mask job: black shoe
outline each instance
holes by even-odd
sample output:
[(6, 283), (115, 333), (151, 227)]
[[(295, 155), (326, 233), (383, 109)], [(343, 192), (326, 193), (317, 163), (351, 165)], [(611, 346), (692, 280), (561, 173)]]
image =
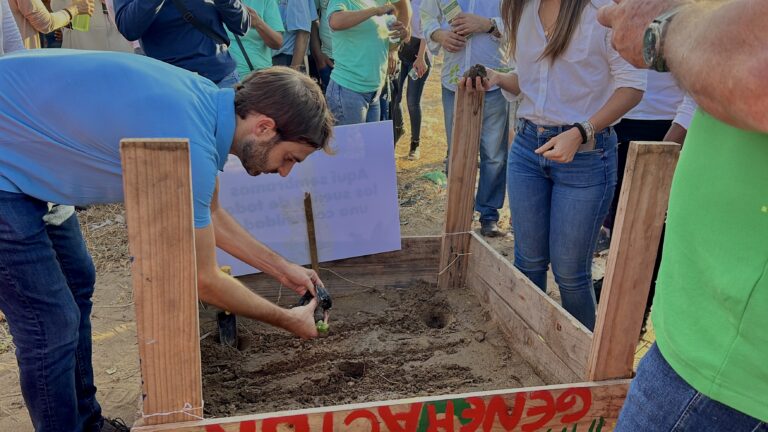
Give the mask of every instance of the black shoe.
[(414, 148), (416, 149), (411, 149), (408, 156), (408, 160), (414, 161), (412, 160), (418, 160), (420, 157), (420, 151), (418, 147)]
[(130, 432), (130, 428), (127, 426), (123, 420), (119, 418), (111, 419), (104, 417), (103, 419), (103, 423), (101, 428), (101, 432)]
[(498, 221), (489, 220), (485, 221), (481, 221), (481, 235), (485, 237), (500, 237), (504, 235), (501, 230), (499, 230), (497, 222)]

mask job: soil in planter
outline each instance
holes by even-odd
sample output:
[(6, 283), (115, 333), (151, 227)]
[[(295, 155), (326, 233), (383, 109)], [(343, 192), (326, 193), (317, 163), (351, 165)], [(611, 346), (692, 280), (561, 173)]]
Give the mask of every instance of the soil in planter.
[[(310, 341), (302, 341), (285, 332), (251, 320), (239, 318), (240, 350), (219, 345), (213, 335), (202, 341), (203, 388), (206, 416), (228, 416), (405, 398), (553, 384), (551, 377), (541, 377), (508, 346), (501, 331), (469, 289), (457, 290), (448, 295), (428, 283), (418, 283), (408, 289), (374, 289), (334, 299), (329, 336)], [(201, 333), (216, 332), (215, 321), (203, 322)]]

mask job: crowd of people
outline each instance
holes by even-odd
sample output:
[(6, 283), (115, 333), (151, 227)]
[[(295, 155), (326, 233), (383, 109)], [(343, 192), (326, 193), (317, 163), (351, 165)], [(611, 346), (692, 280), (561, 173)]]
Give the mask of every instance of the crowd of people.
[[(0, 0), (0, 57), (15, 51), (63, 47), (131, 53), (90, 55), (52, 49), (38, 55), (5, 56), (0, 65), (0, 308), (6, 313), (17, 348), (22, 390), (36, 430), (119, 430), (121, 426), (101, 418), (90, 365), (90, 300), (95, 276), (71, 206), (121, 199), (119, 158), (113, 145), (106, 151), (99, 142), (117, 142), (124, 136), (188, 136), (194, 139), (192, 157), (200, 298), (214, 305), (285, 328), (302, 337), (316, 337), (309, 306), (288, 312), (268, 303), (216, 269), (215, 245), (269, 274), (301, 294), (322, 283), (317, 274), (285, 261), (246, 233), (217, 203), (216, 173), (229, 153), (239, 157), (250, 174), (287, 173), (313, 151), (327, 149), (332, 126), (392, 120), (395, 145), (405, 134), (403, 98), (410, 117), (409, 160), (420, 158), (422, 96), (436, 56), (441, 55), (440, 83), (447, 149), (451, 152), (455, 96), (469, 68), (479, 63), (487, 69), (479, 159), (479, 178), (475, 202), (482, 236), (503, 236), (498, 216), (508, 196), (514, 239), (514, 265), (545, 293), (551, 269), (565, 309), (588, 329), (595, 328), (597, 301), (591, 273), (593, 254), (610, 240), (630, 141), (687, 142), (673, 186), (663, 253), (661, 248), (646, 309), (651, 308), (658, 341), (637, 371), (617, 431), (700, 430), (718, 421), (716, 430), (765, 431), (768, 418), (765, 326), (768, 306), (768, 194), (767, 86), (759, 80), (767, 63), (760, 50), (768, 40), (762, 21), (768, 9), (760, 0), (624, 0), (617, 5), (608, 0), (212, 0)], [(77, 115), (44, 116), (45, 108), (61, 114), (72, 88), (65, 74), (85, 74), (92, 88), (115, 91), (83, 94)], [(111, 130), (88, 131), (71, 127), (79, 115), (102, 120)], [(152, 114), (173, 115), (173, 124), (153, 124)], [(48, 292), (30, 275), (47, 274)], [(58, 97), (40, 96), (42, 83)], [(745, 73), (726, 68), (726, 63), (743, 65)], [(47, 148), (59, 157), (42, 160)], [(81, 32), (85, 16), (93, 31)], [(29, 270), (11, 276), (8, 268)], [(118, 122), (108, 113), (123, 112)]]

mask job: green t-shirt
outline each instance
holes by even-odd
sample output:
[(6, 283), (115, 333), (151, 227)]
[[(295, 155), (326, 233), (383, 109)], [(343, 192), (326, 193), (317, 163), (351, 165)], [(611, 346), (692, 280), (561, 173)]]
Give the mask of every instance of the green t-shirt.
[[(255, 70), (259, 70), (272, 66), (272, 49), (267, 46), (255, 28), (250, 28), (244, 37), (240, 38), (244, 48)], [(244, 4), (254, 9), (270, 28), (278, 32), (284, 32), (284, 28), (276, 0), (243, 0)], [(237, 63), (237, 71), (242, 80), (251, 71), (241, 49), (238, 45), (233, 34), (227, 30), (228, 35), (231, 41), (229, 49), (230, 54)]]
[(331, 0), (315, 0), (315, 5), (319, 12), (319, 36), (321, 44), (321, 51), (330, 58), (333, 59), (332, 42), (332, 31), (329, 24), (328, 7)]
[(658, 346), (668, 362), (682, 378), (698, 391), (737, 410), (768, 422), (768, 134), (744, 131), (729, 126), (699, 111), (694, 119), (675, 173), (671, 192), (663, 256), (652, 313)]
[[(343, 87), (356, 92), (371, 92), (378, 91), (383, 85), (386, 76), (387, 62), (387, 56), (389, 47), (388, 30), (385, 16), (375, 16), (349, 29), (332, 32), (332, 41), (335, 66), (331, 76), (334, 81)], [(327, 11), (329, 17), (334, 13), (340, 11), (353, 11), (362, 10), (379, 6), (375, 0), (330, 0)]]

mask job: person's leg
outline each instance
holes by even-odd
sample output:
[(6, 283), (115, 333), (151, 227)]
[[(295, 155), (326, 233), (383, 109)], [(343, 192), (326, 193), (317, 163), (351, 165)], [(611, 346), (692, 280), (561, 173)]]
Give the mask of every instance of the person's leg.
[(79, 340), (80, 312), (60, 265), (42, 218), (48, 210), (46, 203), (22, 194), (0, 192), (0, 308), (4, 311), (16, 348), (16, 356), (19, 367), (21, 390), (35, 430), (41, 432), (82, 431), (84, 424), (79, 415), (76, 379), (76, 354)]
[(444, 170), (446, 174), (448, 173), (450, 157), (450, 153), (453, 128), (453, 120), (455, 104), (455, 92), (452, 91), (442, 86), (442, 101), (444, 117), (444, 121), (447, 143), (447, 150), (445, 162), (445, 169)]
[(379, 92), (379, 98), (378, 96), (379, 106), (379, 117), (374, 119), (367, 119), (366, 122), (385, 121), (390, 119), (389, 113), (390, 113), (391, 84), (388, 76)]
[(507, 148), (509, 112), (508, 102), (500, 90), (486, 92), (483, 114), (483, 125), (481, 133), (480, 150), (479, 180), (476, 198), (475, 210), (480, 212), (480, 222), (497, 222), (499, 218), (499, 210), (504, 204), (505, 193)]
[(365, 114), (365, 122), (368, 123), (381, 121), (382, 117), (382, 105), (380, 101), (381, 97), (381, 92), (372, 92), (368, 93), (360, 94), (365, 103), (365, 106), (367, 110)]
[(361, 94), (345, 88), (341, 86), (331, 78), (326, 97), (329, 108), (335, 119), (337, 125), (343, 125), (365, 123), (368, 112), (368, 100)]
[(220, 88), (231, 88), (241, 80), (237, 71), (238, 70), (234, 70), (220, 81), (216, 84)]
[(670, 431), (681, 432), (700, 432), (707, 431), (730, 432), (768, 432), (768, 427), (764, 422), (733, 409), (698, 392), (679, 376), (666, 361), (655, 343), (639, 364), (636, 377), (632, 381), (627, 397), (620, 413), (615, 432), (666, 432)]
[(597, 133), (595, 150), (577, 153), (572, 162), (565, 164), (553, 163), (552, 172), (553, 182), (550, 245), (553, 272), (560, 290), (563, 307), (590, 330), (594, 328), (596, 304), (591, 275), (592, 259), (598, 233), (610, 205), (616, 182), (616, 134), (608, 131)]
[[(408, 80), (408, 88), (406, 96), (411, 128), (411, 152), (417, 151), (420, 144), (420, 139), (422, 116), (421, 101), (427, 79), (428, 79), (431, 69), (428, 69), (426, 73), (420, 78), (416, 80)], [(427, 63), (429, 66), (430, 62), (427, 58)]]
[(320, 82), (321, 88), (324, 94), (328, 93), (327, 92), (327, 88), (329, 84), (330, 80), (330, 76), (333, 70), (333, 67), (327, 66), (318, 71), (319, 76), (320, 78)]
[(99, 432), (102, 422), (101, 408), (96, 399), (96, 387), (94, 381), (92, 361), (92, 344), (91, 323), (92, 297), (94, 290), (96, 275), (93, 263), (81, 234), (77, 216), (74, 214), (59, 226), (47, 224), (46, 230), (67, 283), (80, 313), (77, 347), (75, 353), (75, 382), (79, 415), (85, 431)]
[(272, 57), (272, 62), (273, 66), (283, 66), (290, 67), (290, 66), (292, 62), (292, 55), (282, 53), (284, 54), (278, 54)]
[[(404, 133), (404, 123), (402, 105), (402, 99), (408, 77), (408, 74), (413, 64), (403, 61), (398, 75), (392, 98), (392, 105), (390, 109), (392, 114), (391, 118), (393, 122), (395, 144), (397, 143)], [(410, 90), (412, 84), (408, 84), (408, 89)]]
[(549, 227), (552, 184), (545, 161), (533, 151), (540, 146), (535, 126), (520, 120), (517, 134), (509, 153), (507, 172), (508, 180), (509, 204), (515, 231), (514, 258), (514, 265), (545, 293), (547, 286), (547, 272), (549, 265)]

